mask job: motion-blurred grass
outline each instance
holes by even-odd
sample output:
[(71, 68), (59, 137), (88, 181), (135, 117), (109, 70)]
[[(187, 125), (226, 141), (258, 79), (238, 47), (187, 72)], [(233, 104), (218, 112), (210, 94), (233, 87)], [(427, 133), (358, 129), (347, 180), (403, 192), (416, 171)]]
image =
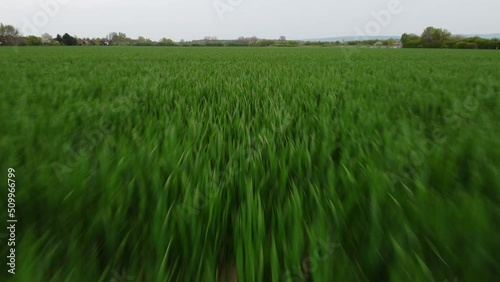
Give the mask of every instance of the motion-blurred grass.
[[(500, 277), (500, 173), (500, 51), (340, 49), (302, 48), (293, 49), (209, 48), (0, 48), (0, 166), (5, 184), (9, 167), (16, 169), (17, 191), (17, 276), (6, 275), (7, 245), (2, 239), (0, 281), (228, 281), (321, 281), (494, 281)], [(1, 218), (7, 219), (6, 185), (2, 186)]]

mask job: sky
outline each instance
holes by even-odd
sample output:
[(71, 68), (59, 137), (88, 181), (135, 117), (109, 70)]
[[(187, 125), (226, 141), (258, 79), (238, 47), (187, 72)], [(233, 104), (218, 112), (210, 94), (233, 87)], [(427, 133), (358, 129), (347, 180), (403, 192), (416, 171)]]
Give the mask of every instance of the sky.
[(132, 39), (141, 36), (155, 40), (170, 38), (176, 41), (185, 40), (201, 39), (207, 36), (214, 36), (220, 39), (231, 39), (243, 36), (256, 36), (260, 38), (278, 38), (283, 35), (290, 39), (306, 39), (345, 36), (355, 36), (400, 35), (406, 32), (420, 34), (426, 26), (445, 28), (456, 34), (477, 34), (500, 33), (500, 22), (499, 18), (500, 0), (306, 0), (121, 0), (0, 0), (0, 23), (15, 25), (24, 35), (40, 35), (47, 32), (52, 35), (68, 33), (80, 37), (104, 37), (111, 32), (122, 32)]

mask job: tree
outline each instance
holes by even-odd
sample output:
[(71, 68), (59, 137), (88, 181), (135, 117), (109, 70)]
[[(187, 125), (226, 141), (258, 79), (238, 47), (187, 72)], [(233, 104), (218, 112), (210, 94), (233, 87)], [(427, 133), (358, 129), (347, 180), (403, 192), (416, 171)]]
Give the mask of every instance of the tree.
[(110, 32), (106, 37), (107, 41), (114, 45), (129, 45), (131, 40), (128, 38), (127, 37), (125, 33), (118, 32)]
[(161, 39), (158, 45), (161, 46), (175, 46), (175, 44), (173, 40), (165, 38)]
[(279, 39), (281, 41), (286, 41), (287, 40), (285, 36), (280, 36)]
[(450, 40), (452, 33), (449, 31), (445, 29), (440, 29), (440, 28), (435, 30), (433, 36), (437, 42), (438, 41), (440, 43), (447, 42), (445, 41)]
[(62, 38), (62, 43), (65, 45), (72, 46), (77, 45), (77, 39), (71, 36), (67, 33), (65, 33)]
[(458, 41), (455, 46), (460, 49), (477, 49), (478, 47), (476, 43), (470, 42)]
[(395, 40), (391, 38), (387, 40), (387, 44), (388, 46), (393, 47), (395, 44)]
[(119, 35), (115, 32), (113, 32), (109, 33), (106, 37), (106, 38), (109, 42), (113, 42), (113, 40)]
[(466, 39), (466, 37), (462, 35), (452, 35), (450, 38), (451, 41), (458, 41)]
[(382, 47), (383, 45), (384, 44), (380, 41), (378, 41), (373, 45), (377, 47)]
[(35, 36), (31, 35), (26, 38), (27, 40), (27, 44), (30, 46), (41, 46), (42, 44), (42, 38)]
[(14, 26), (10, 25), (4, 25), (0, 23), (0, 34), (1, 36), (18, 37), (20, 36), (20, 33)]
[(414, 34), (403, 34), (401, 38), (401, 43), (403, 44), (403, 48), (417, 48), (421, 47), (434, 48), (452, 48), (475, 49), (498, 49), (500, 44), (500, 40), (496, 39), (490, 39), (482, 38), (478, 36), (474, 37), (467, 37), (460, 35), (452, 35), (449, 30), (431, 27), (427, 27), (420, 37)]
[(421, 39), (418, 35), (414, 34), (405, 34), (407, 33), (403, 34), (401, 38), (401, 42), (403, 46), (403, 48), (415, 48), (419, 47), (421, 43)]
[(213, 36), (214, 37), (206, 36), (205, 35), (204, 41), (217, 41), (218, 39), (217, 37)]
[(53, 41), (53, 37), (49, 34), (48, 33), (44, 33), (41, 37), (42, 44), (47, 45), (48, 45)]
[(250, 46), (255, 46), (258, 40), (259, 39), (255, 36), (252, 36), (250, 39), (250, 40), (248, 44)]
[(426, 27), (428, 28), (424, 29), (423, 33), (421, 34), (421, 38), (423, 42), (430, 43), (433, 41), (433, 35), (435, 28), (431, 27)]
[(142, 36), (139, 36), (137, 40), (137, 45), (140, 46), (152, 46), (153, 44), (152, 40), (146, 38)]
[(20, 33), (14, 26), (10, 25), (4, 25), (0, 23), (0, 42), (2, 42), (2, 45), (16, 45), (20, 42), (19, 41), (21, 35)]
[(451, 38), (451, 32), (445, 29), (431, 27), (427, 27), (423, 32), (421, 36), (421, 40), (425, 45), (425, 47), (435, 47), (433, 48), (441, 47), (445, 42)]
[(255, 46), (260, 47), (264, 47), (271, 46), (275, 44), (275, 40), (271, 40), (262, 39), (255, 41)]

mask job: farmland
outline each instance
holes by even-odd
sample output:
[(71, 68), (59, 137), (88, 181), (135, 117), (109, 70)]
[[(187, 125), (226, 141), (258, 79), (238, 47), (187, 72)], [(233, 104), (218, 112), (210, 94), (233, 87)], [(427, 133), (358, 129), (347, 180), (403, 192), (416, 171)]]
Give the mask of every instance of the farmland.
[[(8, 168), (16, 169), (17, 249), (17, 281), (232, 281), (317, 281), (492, 281), (500, 276), (500, 172), (500, 51), (471, 50), (410, 50), (330, 48), (62, 47), (0, 48), (0, 165), (5, 183)], [(7, 217), (6, 188), (2, 188), (0, 212), (3, 223)], [(2, 266), (8, 249), (1, 247)], [(7, 239), (0, 237), (2, 247)]]

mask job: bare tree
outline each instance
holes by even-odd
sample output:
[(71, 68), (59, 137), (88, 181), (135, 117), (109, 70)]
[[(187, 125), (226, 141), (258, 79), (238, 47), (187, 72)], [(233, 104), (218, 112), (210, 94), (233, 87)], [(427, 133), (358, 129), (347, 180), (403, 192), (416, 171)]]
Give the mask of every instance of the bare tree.
[(205, 36), (204, 40), (207, 41), (216, 41), (219, 39), (215, 36), (211, 37), (212, 36)]
[(116, 38), (118, 34), (116, 32), (113, 32), (109, 33), (106, 37), (107, 40), (111, 42)]
[(118, 32), (120, 33), (114, 32), (110, 32), (106, 37), (106, 38), (110, 43), (117, 44), (124, 43), (128, 41), (128, 39), (125, 33)]

